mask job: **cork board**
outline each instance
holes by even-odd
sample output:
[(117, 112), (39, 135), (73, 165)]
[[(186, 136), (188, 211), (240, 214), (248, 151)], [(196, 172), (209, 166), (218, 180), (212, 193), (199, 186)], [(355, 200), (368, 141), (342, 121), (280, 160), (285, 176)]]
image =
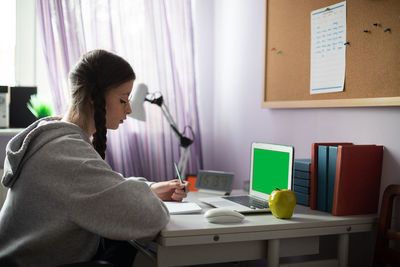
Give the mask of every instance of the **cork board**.
[[(331, 93), (317, 94), (310, 94), (310, 68), (311, 26), (310, 15), (312, 11), (341, 2), (337, 0), (266, 0), (266, 36), (264, 98), (261, 106), (268, 108), (292, 108), (325, 107), (376, 106), (400, 106), (400, 0), (346, 0), (347, 10), (346, 40), (351, 43), (346, 48), (346, 65), (344, 91)], [(387, 28), (391, 30), (385, 32)], [(368, 29), (368, 33), (363, 31)]]

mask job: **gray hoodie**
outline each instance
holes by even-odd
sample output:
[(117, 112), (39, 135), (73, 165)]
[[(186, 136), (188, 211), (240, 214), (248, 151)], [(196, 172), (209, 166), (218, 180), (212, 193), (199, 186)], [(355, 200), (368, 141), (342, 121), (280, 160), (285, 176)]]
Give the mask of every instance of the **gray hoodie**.
[(52, 118), (46, 118), (37, 121), (11, 139), (7, 146), (4, 167), (3, 185), (9, 188), (6, 200), (0, 212), (0, 267), (5, 262), (17, 266), (49, 266), (90, 260), (98, 248), (100, 237), (104, 237), (117, 240), (128, 240), (154, 236), (168, 223), (169, 217), (168, 210), (162, 202), (150, 189), (144, 178), (124, 178), (112, 169), (96, 152), (84, 132), (78, 126)]

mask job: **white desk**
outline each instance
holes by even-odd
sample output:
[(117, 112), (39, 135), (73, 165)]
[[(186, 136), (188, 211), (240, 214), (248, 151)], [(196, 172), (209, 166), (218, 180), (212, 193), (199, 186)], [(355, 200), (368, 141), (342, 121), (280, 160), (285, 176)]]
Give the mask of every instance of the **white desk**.
[(23, 128), (0, 128), (0, 136), (7, 136), (11, 137), (17, 134), (23, 130), (25, 129)]
[(378, 215), (338, 216), (333, 216), (327, 213), (316, 211), (300, 205), (296, 206), (293, 217), (288, 220), (277, 219), (271, 214), (247, 215), (243, 223), (235, 224), (216, 224), (208, 223), (203, 217), (204, 212), (211, 207), (195, 200), (200, 196), (198, 192), (190, 192), (188, 200), (196, 202), (205, 209), (201, 214), (172, 215), (169, 224), (161, 232), (153, 247), (156, 251), (156, 258), (157, 266), (182, 266), (211, 263), (243, 261), (267, 258), (269, 267), (282, 266), (292, 266), (291, 264), (279, 264), (279, 257), (319, 254), (319, 237), (327, 235), (338, 235), (338, 258), (314, 262), (295, 263), (295, 266), (347, 266), (348, 258), (349, 234), (354, 233), (372, 231)]

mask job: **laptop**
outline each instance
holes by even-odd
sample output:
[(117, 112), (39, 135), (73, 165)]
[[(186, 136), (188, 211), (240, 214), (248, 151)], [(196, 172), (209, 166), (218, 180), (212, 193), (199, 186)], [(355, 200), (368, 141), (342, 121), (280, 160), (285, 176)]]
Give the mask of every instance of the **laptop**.
[(269, 212), (268, 199), (271, 192), (277, 188), (282, 189), (292, 189), (294, 153), (294, 147), (285, 145), (261, 143), (252, 143), (251, 148), (251, 156), (250, 175), (249, 192), (247, 195), (233, 196), (222, 196), (199, 198), (199, 200), (214, 207), (225, 207), (243, 213), (265, 212)]

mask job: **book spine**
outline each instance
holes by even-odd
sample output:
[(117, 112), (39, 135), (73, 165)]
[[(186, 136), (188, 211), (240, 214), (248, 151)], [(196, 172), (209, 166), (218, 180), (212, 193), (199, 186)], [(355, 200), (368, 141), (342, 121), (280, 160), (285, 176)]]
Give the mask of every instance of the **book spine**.
[(328, 159), (327, 180), (327, 212), (332, 212), (332, 208), (334, 195), (335, 180), (336, 174), (336, 170), (337, 160), (338, 150), (337, 146), (329, 146), (328, 151)]
[(302, 193), (309, 194), (309, 187), (298, 185), (294, 185), (294, 192), (298, 192)]
[(334, 192), (334, 199), (332, 209), (332, 214), (335, 215), (339, 215), (340, 213), (339, 201), (340, 199), (339, 193), (340, 189), (340, 185), (342, 173), (342, 163), (343, 165), (342, 156), (342, 148), (340, 145), (338, 148), (337, 161), (336, 172), (336, 176), (337, 174)]
[(342, 145), (352, 145), (352, 143), (348, 142), (338, 142), (332, 143), (334, 142), (330, 143), (312, 143), (311, 148), (311, 164), (310, 168), (311, 172), (310, 177), (310, 199), (309, 203), (311, 209), (317, 209), (317, 198), (318, 178), (318, 163), (317, 165), (318, 157), (318, 149), (319, 145), (335, 146)]
[(309, 195), (304, 193), (296, 192), (294, 192), (296, 197), (296, 203), (299, 204), (303, 205), (308, 206), (309, 199)]
[(353, 145), (351, 146), (339, 146), (338, 151), (336, 172), (335, 185), (332, 214), (336, 216), (353, 215), (372, 213), (378, 212), (379, 195), (383, 153), (383, 146), (369, 145)]
[(327, 201), (327, 170), (328, 150), (328, 146), (322, 145), (321, 144), (318, 148), (318, 175), (317, 204), (317, 209), (321, 211), (326, 211), (327, 209), (326, 205)]
[(294, 177), (294, 186), (299, 185), (297, 186), (309, 187), (309, 184), (310, 180), (308, 179), (304, 179), (296, 177)]
[(297, 170), (294, 171), (294, 176), (297, 177), (304, 179), (310, 179), (310, 172), (306, 172)]
[(295, 159), (294, 164), (294, 169), (297, 170), (306, 172), (310, 172), (311, 168), (311, 159)]
[(312, 143), (311, 152), (311, 165), (310, 188), (310, 192), (309, 205), (311, 209), (316, 209), (317, 207), (317, 162), (318, 150), (317, 152), (318, 144), (316, 143)]

